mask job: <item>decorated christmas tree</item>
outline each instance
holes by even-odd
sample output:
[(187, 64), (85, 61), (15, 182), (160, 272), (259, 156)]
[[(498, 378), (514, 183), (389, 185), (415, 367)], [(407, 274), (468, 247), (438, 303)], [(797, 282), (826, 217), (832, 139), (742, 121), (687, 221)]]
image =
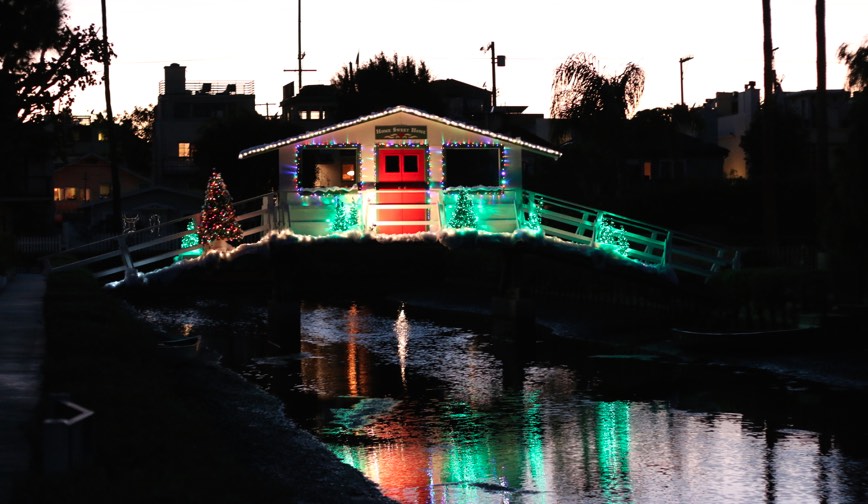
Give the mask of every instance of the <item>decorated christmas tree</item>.
[(345, 205), (343, 198), (339, 196), (335, 196), (334, 202), (335, 212), (332, 225), (332, 232), (344, 232), (356, 228), (358, 224), (358, 211), (355, 204)]
[(448, 223), (449, 227), (456, 228), (477, 228), (478, 219), (474, 211), (472, 203), (466, 189), (461, 189), (458, 194), (458, 198), (455, 209)]
[(209, 179), (198, 230), (202, 242), (209, 244), (219, 240), (227, 242), (238, 241), (242, 236), (242, 230), (237, 221), (235, 210), (232, 204), (232, 198), (219, 172), (214, 171)]

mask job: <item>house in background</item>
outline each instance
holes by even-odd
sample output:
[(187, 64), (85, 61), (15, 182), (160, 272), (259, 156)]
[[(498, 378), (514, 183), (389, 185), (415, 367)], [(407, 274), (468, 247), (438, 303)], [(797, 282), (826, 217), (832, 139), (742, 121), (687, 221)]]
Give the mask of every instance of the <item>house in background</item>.
[(444, 115), (450, 118), (478, 125), (491, 111), (491, 92), (487, 90), (453, 79), (440, 79), (430, 82), (431, 92), (437, 97)]
[(157, 104), (154, 113), (154, 183), (175, 188), (193, 188), (201, 190), (193, 176), (196, 172), (193, 156), (200, 129), (211, 120), (241, 112), (255, 113), (254, 81), (186, 81), (186, 67), (174, 63), (165, 67), (165, 80), (161, 82)]
[[(740, 145), (742, 137), (748, 132), (755, 114), (760, 111), (760, 92), (755, 81), (750, 81), (744, 86), (744, 90), (739, 92), (718, 92), (714, 99), (708, 99), (702, 109), (706, 129), (701, 137), (708, 141), (712, 141), (729, 151), (724, 163), (724, 176), (728, 178), (748, 178), (750, 175), (744, 151)], [(849, 92), (840, 89), (827, 91), (827, 122), (829, 129), (829, 166), (834, 166), (837, 161), (836, 150), (847, 142), (848, 131), (846, 117), (851, 101)], [(778, 105), (787, 108), (801, 118), (803, 126), (808, 133), (808, 147), (812, 157), (816, 157), (817, 145), (816, 114), (816, 90), (810, 89), (796, 92), (782, 91), (777, 95)]]
[(727, 178), (748, 178), (748, 172), (744, 149), (740, 145), (742, 137), (749, 129), (754, 116), (760, 109), (760, 94), (755, 81), (751, 81), (744, 86), (744, 90), (739, 92), (717, 92), (715, 98), (707, 99), (702, 109), (705, 130), (700, 138), (715, 144), (729, 151), (723, 164), (723, 176)]
[(723, 171), (728, 154), (727, 149), (673, 129), (633, 127), (629, 129), (628, 138), (623, 150), (626, 160), (625, 172), (622, 178), (625, 184), (638, 181), (669, 181), (674, 182), (690, 180), (719, 180), (723, 178)]
[(561, 154), (553, 149), (404, 106), (397, 107), (282, 140), (245, 149), (238, 155), (241, 159), (276, 150), (279, 157), (279, 205), (291, 230), (299, 234), (328, 235), (343, 206), (359, 217), (356, 222), (365, 232), (394, 234), (434, 231), (447, 227), (456, 210), (462, 189), (468, 193), (481, 231), (510, 232), (522, 226), (526, 210), (522, 206), (523, 173), (530, 166), (552, 165)]
[(283, 87), (283, 99), (280, 104), (283, 109), (282, 118), (293, 124), (297, 124), (307, 130), (318, 129), (336, 122), (338, 108), (337, 93), (335, 86), (318, 84), (304, 86), (297, 95), (293, 95), (294, 91), (294, 83), (289, 83)]
[[(96, 154), (88, 154), (72, 160), (68, 163), (55, 169), (52, 175), (53, 198), (55, 211), (55, 222), (61, 222), (81, 213), (84, 207), (91, 203), (102, 200), (112, 200), (112, 180), (110, 164), (108, 160)], [(121, 167), (119, 171), (122, 196), (131, 191), (139, 190), (149, 185), (149, 180), (144, 176)]]
[[(826, 90), (826, 101), (828, 136), (828, 166), (833, 168), (841, 161), (838, 153), (848, 141), (849, 133), (849, 126), (847, 122), (847, 116), (852, 102), (850, 92), (842, 89)], [(780, 103), (796, 114), (802, 121), (801, 126), (808, 132), (808, 149), (811, 159), (815, 161), (817, 154), (817, 143), (818, 134), (816, 120), (816, 106), (817, 92), (813, 89), (794, 92), (784, 92), (780, 99)]]
[[(439, 105), (436, 114), (471, 125), (503, 133), (509, 136), (528, 138), (532, 141), (540, 140), (545, 144), (550, 143), (551, 132), (550, 120), (544, 119), (543, 114), (524, 114), (525, 106), (501, 106), (491, 109), (491, 91), (453, 79), (439, 79), (430, 81), (429, 90)], [(282, 118), (309, 131), (319, 129), (336, 123), (341, 116), (336, 89), (333, 85), (306, 85), (295, 95), (294, 83), (289, 83), (283, 87), (283, 98), (281, 102)]]

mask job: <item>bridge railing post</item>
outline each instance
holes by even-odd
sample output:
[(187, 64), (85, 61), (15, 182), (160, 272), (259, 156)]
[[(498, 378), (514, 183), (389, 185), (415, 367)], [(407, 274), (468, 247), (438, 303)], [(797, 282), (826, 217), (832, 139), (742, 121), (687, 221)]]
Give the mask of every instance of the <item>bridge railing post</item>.
[(263, 196), (262, 208), (264, 212), (261, 218), (261, 224), (263, 227), (263, 234), (273, 231), (278, 228), (278, 222), (277, 207), (275, 203), (275, 193), (271, 193)]
[(129, 248), (126, 242), (126, 233), (121, 233), (117, 238), (120, 255), (124, 268), (124, 274), (125, 280), (129, 280), (138, 276), (138, 273), (134, 266), (129, 250)]
[(606, 212), (601, 211), (597, 211), (595, 215), (593, 226), (592, 234), (590, 242), (590, 247), (596, 247), (599, 235), (602, 222), (603, 223)]
[(661, 266), (665, 266), (671, 263), (671, 247), (672, 233), (671, 231), (667, 231), (666, 237), (663, 243), (663, 251), (661, 259)]

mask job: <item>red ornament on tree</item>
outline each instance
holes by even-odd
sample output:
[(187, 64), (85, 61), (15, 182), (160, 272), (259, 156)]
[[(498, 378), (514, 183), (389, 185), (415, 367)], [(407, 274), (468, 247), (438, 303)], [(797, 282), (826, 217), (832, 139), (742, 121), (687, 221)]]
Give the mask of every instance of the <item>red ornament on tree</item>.
[(234, 207), (232, 205), (232, 198), (219, 172), (213, 171), (209, 180), (201, 215), (198, 231), (203, 243), (212, 243), (220, 240), (228, 242), (241, 240), (243, 231), (238, 223)]

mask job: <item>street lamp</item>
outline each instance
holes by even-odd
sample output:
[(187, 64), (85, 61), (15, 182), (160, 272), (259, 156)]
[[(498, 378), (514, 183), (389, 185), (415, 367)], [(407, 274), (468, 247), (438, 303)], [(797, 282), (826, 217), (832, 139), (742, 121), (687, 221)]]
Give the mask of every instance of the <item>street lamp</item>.
[(692, 55), (690, 56), (683, 57), (679, 59), (680, 71), (680, 79), (681, 101), (681, 105), (683, 106), (685, 105), (684, 98), (684, 91), (683, 80), (684, 82), (683, 73), (683, 64), (688, 61), (692, 60), (694, 58)]

